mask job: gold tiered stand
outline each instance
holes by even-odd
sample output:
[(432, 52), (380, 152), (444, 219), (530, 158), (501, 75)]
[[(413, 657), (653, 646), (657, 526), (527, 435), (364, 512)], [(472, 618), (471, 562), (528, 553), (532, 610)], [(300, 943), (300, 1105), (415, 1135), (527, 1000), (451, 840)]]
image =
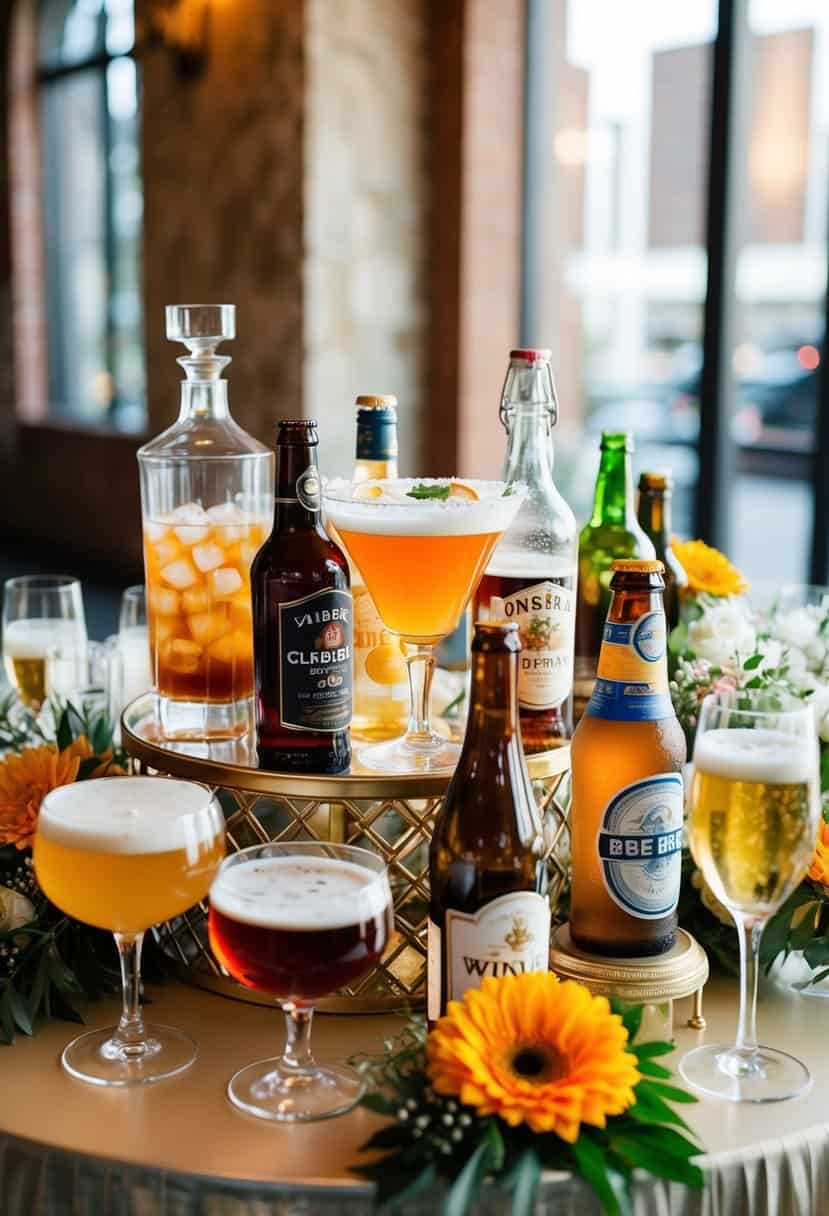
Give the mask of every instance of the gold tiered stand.
[[(122, 741), (136, 771), (158, 773), (197, 781), (215, 788), (225, 814), (229, 848), (233, 851), (264, 842), (308, 839), (360, 845), (376, 852), (386, 859), (394, 901), (395, 929), (383, 958), (368, 976), (318, 1004), (320, 1010), (343, 1013), (384, 1012), (422, 1004), (425, 994), (427, 917), (429, 900), (428, 851), (433, 821), (450, 779), (447, 775), (383, 775), (354, 766), (347, 776), (306, 776), (258, 769), (252, 739), (207, 743), (171, 743), (160, 738), (154, 720), (151, 695), (129, 704), (122, 718)], [(568, 819), (570, 748), (566, 746), (527, 758), (530, 775), (545, 820), (551, 880), (551, 904), (554, 910), (567, 879), (570, 847)], [(200, 905), (156, 930), (157, 940), (180, 976), (191, 983), (246, 1001), (271, 1004), (271, 1000), (239, 986), (225, 974), (210, 950), (206, 932), (206, 905)]]

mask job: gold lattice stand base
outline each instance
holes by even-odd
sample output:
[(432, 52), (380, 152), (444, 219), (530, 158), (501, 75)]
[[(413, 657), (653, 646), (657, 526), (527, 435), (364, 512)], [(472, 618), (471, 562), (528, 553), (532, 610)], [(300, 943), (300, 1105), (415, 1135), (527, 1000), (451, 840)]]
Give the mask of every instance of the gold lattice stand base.
[[(381, 962), (366, 977), (318, 1004), (319, 1010), (344, 1013), (389, 1011), (422, 1004), (425, 996), (428, 902), (428, 852), (433, 822), (450, 778), (446, 776), (385, 776), (358, 770), (341, 777), (303, 776), (258, 770), (247, 740), (209, 744), (167, 744), (156, 738), (150, 698), (142, 698), (127, 708), (122, 723), (124, 745), (136, 769), (199, 781), (216, 790), (225, 814), (228, 846), (231, 851), (270, 841), (314, 840), (353, 844), (370, 849), (385, 859), (394, 900), (395, 928)], [(158, 941), (180, 975), (190, 982), (251, 1003), (273, 1004), (271, 999), (242, 988), (228, 977), (210, 951), (206, 930), (206, 907), (202, 904), (156, 930)], [(566, 883), (569, 863), (569, 746), (529, 758), (530, 776), (546, 823), (553, 909)]]

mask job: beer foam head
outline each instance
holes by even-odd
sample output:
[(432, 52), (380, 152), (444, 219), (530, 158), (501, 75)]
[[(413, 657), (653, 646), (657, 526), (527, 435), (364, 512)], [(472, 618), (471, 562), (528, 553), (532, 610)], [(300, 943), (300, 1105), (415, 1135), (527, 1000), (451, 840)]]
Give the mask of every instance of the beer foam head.
[[(505, 497), (506, 483), (499, 481), (465, 480), (464, 484), (474, 489), (478, 496), (476, 502), (461, 496), (442, 499), (408, 497), (414, 486), (437, 487), (448, 486), (451, 479), (410, 478), (390, 480), (374, 480), (357, 485), (343, 480), (333, 480), (326, 485), (324, 493), (326, 516), (338, 530), (384, 535), (417, 536), (470, 535), (507, 531), (526, 495), (526, 487), (517, 484)], [(366, 487), (375, 487), (381, 492), (377, 497), (366, 497)]]
[(52, 618), (17, 619), (5, 625), (3, 633), (3, 652), (9, 659), (41, 659), (51, 652), (64, 650), (74, 652), (86, 649), (86, 630), (81, 621)]
[(391, 896), (386, 877), (348, 861), (329, 857), (296, 854), (281, 856), (252, 858), (233, 865), (225, 865), (214, 882), (210, 895), (211, 907), (231, 919), (260, 927), (292, 931), (329, 930), (347, 927), (382, 916), (391, 905)]
[(692, 762), (696, 771), (737, 781), (791, 784), (814, 780), (816, 772), (813, 745), (792, 733), (763, 728), (735, 728), (710, 729), (697, 737)]
[(51, 791), (43, 801), (38, 820), (38, 834), (44, 839), (84, 851), (129, 854), (161, 853), (196, 847), (215, 838), (223, 829), (221, 809), (208, 789), (191, 782), (155, 777), (111, 777), (77, 782)]

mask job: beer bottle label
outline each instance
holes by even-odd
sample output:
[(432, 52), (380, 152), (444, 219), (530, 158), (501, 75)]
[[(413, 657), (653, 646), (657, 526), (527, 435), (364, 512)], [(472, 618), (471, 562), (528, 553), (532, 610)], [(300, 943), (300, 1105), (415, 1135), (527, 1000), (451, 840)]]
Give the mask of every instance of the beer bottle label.
[(324, 731), (334, 733), (347, 729), (352, 713), (352, 678), (353, 612), (352, 597), (350, 591), (327, 588), (279, 605), (280, 718), (287, 729)]
[(492, 596), (490, 603), (490, 620), (502, 619), (518, 623), (522, 650), (519, 656), (518, 677), (518, 703), (521, 708), (543, 710), (556, 708), (566, 700), (572, 690), (575, 617), (575, 601), (573, 591), (553, 581), (547, 580), (528, 586), (505, 597)]
[(666, 656), (666, 628), (664, 612), (647, 612), (633, 622), (610, 622), (605, 623), (596, 681), (591, 699), (585, 712), (591, 716), (616, 721), (652, 721), (670, 717), (674, 714), (668, 687)]
[(683, 783), (679, 773), (665, 773), (644, 778), (621, 788), (608, 803), (603, 814), (597, 840), (600, 867), (605, 887), (611, 899), (630, 916), (645, 920), (656, 920), (671, 914), (677, 906), (680, 888), (683, 821)]
[[(550, 914), (549, 899), (533, 891), (517, 891), (496, 898), (473, 915), (447, 908), (443, 933), (430, 921), (429, 934), (429, 1018), (438, 1017), (440, 1012), (439, 978), (441, 974), (441, 936), (445, 952), (447, 989), (444, 1001), (461, 999), (468, 988), (479, 988), (482, 979), (488, 976), (496, 977), (549, 970)], [(438, 977), (437, 992), (433, 986), (434, 977)]]

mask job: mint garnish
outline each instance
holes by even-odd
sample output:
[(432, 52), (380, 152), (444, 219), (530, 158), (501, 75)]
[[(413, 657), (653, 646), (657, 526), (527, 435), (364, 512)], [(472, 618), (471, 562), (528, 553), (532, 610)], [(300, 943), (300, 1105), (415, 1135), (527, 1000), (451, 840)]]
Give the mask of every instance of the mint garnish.
[(512, 485), (507, 485), (502, 493), (502, 497), (507, 497), (512, 495), (513, 489)]
[(427, 485), (423, 483), (417, 483), (407, 492), (407, 496), (411, 497), (417, 500), (426, 500), (430, 499), (443, 501), (448, 499), (450, 491), (449, 485)]

